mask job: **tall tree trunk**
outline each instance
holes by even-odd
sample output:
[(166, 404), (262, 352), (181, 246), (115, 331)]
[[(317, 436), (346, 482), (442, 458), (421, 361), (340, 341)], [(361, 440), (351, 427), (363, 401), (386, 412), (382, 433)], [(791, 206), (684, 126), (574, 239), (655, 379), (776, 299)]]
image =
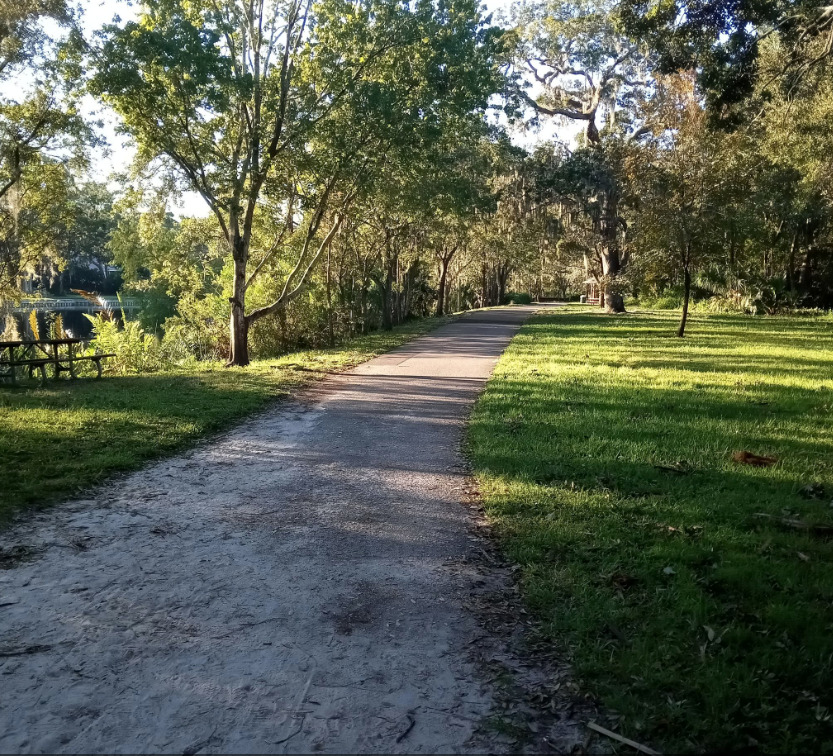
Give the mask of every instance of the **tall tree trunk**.
[(481, 266), (481, 286), (480, 307), (485, 307), (489, 306), (489, 285), (488, 266), (485, 257), (485, 251), (484, 254), (484, 259)]
[(238, 241), (234, 262), (233, 292), (231, 300), (230, 339), (230, 354), (227, 366), (245, 366), (249, 364), (248, 338), (249, 322), (245, 314), (246, 272), (246, 264), (245, 255), (241, 254), (242, 243)]
[(393, 327), (391, 315), (391, 286), (388, 281), (382, 288), (382, 310), (381, 314), (382, 318), (381, 324), (382, 330), (389, 331)]
[(394, 326), (399, 325), (402, 321), (401, 312), (402, 314), (402, 302), (406, 276), (402, 275), (398, 258), (394, 278), (392, 320)]
[(496, 305), (503, 305), (506, 294), (506, 288), (509, 272), (508, 266), (500, 265), (497, 270), (496, 281)]
[(684, 294), (682, 314), (679, 326), (677, 332), (677, 336), (681, 338), (684, 337), (688, 314), (691, 288), (691, 276), (689, 264), (686, 264), (684, 270)]
[(361, 324), (360, 331), (363, 335), (367, 333), (368, 307), (368, 292), (369, 282), (365, 279), (362, 284), (360, 291), (360, 299), (359, 303), (360, 319)]
[(325, 281), (325, 286), (327, 314), (328, 345), (333, 346), (335, 342), (332, 301), (331, 280), (331, 247), (328, 247), (327, 254)]
[(382, 285), (382, 329), (387, 331), (391, 330), (393, 326), (391, 308), (392, 310), (393, 278), (393, 262), (388, 262), (384, 281)]
[(792, 292), (795, 291), (796, 286), (795, 275), (795, 261), (798, 244), (798, 233), (794, 232), (792, 238), (788, 260), (787, 277), (787, 289)]
[(617, 314), (625, 312), (623, 293), (619, 290), (619, 276), (621, 269), (619, 251), (614, 244), (602, 254), (602, 264), (605, 283), (602, 292), (600, 303), (607, 313)]
[(616, 314), (625, 312), (624, 299), (620, 289), (619, 278), (622, 268), (622, 261), (619, 248), (618, 231), (619, 218), (618, 213), (618, 196), (613, 192), (607, 192), (605, 199), (605, 211), (603, 232), (605, 240), (602, 256), (602, 265), (604, 277), (603, 298), (603, 305), (607, 313)]
[(808, 246), (800, 272), (799, 277), (799, 284), (803, 292), (809, 291), (812, 280), (812, 247)]
[(399, 322), (402, 323), (406, 321), (410, 309), (411, 289), (411, 268), (409, 268), (405, 275), (404, 284), (404, 290), (401, 294), (400, 299), (399, 318)]
[(436, 313), (437, 318), (444, 316), (445, 308), (446, 288), (448, 268), (450, 260), (443, 257), (440, 260), (440, 274), (438, 288), (438, 297)]
[(404, 295), (402, 298), (402, 306), (400, 312), (400, 322), (405, 322), (410, 315), (414, 284), (418, 270), (417, 262), (412, 262), (409, 266), (405, 278), (405, 286)]
[(289, 338), (286, 308), (282, 308), (278, 311), (279, 331), (279, 341), (281, 354), (289, 351)]

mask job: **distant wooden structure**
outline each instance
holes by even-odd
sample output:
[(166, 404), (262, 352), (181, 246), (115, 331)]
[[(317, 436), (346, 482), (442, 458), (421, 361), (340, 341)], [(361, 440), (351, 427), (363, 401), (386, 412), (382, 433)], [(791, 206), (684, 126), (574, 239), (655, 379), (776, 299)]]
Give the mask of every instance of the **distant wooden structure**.
[(594, 279), (586, 279), (585, 284), (587, 293), (585, 300), (588, 304), (598, 305), (601, 301), (601, 291), (598, 282)]

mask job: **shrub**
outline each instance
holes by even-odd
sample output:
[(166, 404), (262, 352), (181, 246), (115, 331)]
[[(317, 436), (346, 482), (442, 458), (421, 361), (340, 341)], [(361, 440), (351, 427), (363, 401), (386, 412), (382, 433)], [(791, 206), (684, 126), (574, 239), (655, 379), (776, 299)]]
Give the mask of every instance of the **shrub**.
[(137, 321), (125, 321), (122, 327), (116, 319), (105, 313), (98, 313), (87, 316), (94, 326), (95, 336), (91, 343), (92, 348), (98, 352), (115, 354), (108, 366), (121, 374), (148, 372), (160, 369), (163, 364), (161, 340), (154, 335), (146, 332)]
[(527, 305), (532, 303), (532, 299), (531, 294), (519, 292), (511, 292), (506, 295), (505, 300), (506, 304), (521, 305)]
[(229, 347), (229, 330), (228, 326), (230, 311), (228, 299), (220, 294), (214, 294), (198, 297), (190, 294), (181, 298), (177, 307), (177, 313), (166, 320), (163, 325), (163, 350), (176, 361), (192, 357), (199, 360), (222, 359), (228, 355)]
[(675, 294), (666, 294), (658, 296), (643, 295), (638, 298), (638, 306), (644, 309), (653, 310), (669, 310), (680, 309), (682, 306), (682, 297)]

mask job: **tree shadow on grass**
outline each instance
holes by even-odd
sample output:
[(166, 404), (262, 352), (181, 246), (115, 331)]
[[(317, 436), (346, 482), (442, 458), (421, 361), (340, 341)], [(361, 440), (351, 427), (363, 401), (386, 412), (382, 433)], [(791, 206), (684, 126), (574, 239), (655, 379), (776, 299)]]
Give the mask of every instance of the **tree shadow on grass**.
[[(560, 314), (536, 320), (518, 340), (479, 405), (469, 432), (475, 463), (484, 485), (486, 502), (511, 555), (522, 565), (527, 595), (557, 642), (570, 641), (580, 673), (624, 715), (629, 729), (639, 723), (648, 737), (669, 751), (740, 750), (758, 742), (773, 751), (826, 751), (833, 742), (833, 724), (817, 712), (833, 710), (828, 682), (833, 654), (833, 542), (827, 535), (833, 525), (833, 435), (825, 368), (831, 336), (829, 326), (798, 321), (798, 329), (817, 335), (796, 362), (767, 354), (772, 349), (790, 353), (796, 343), (788, 333), (771, 345), (736, 329), (729, 344), (710, 336), (670, 342), (666, 351), (656, 352), (656, 338), (641, 336), (645, 329), (667, 328), (667, 319), (635, 316), (627, 325), (593, 315)], [(751, 467), (731, 460), (738, 449), (777, 457), (773, 467)], [(661, 373), (601, 369), (593, 360), (609, 365), (620, 359)], [(746, 320), (727, 318), (725, 324), (747, 326)], [(808, 380), (796, 386), (795, 373)], [(732, 351), (743, 348), (742, 362)]]
[(0, 519), (6, 518), (19, 506), (36, 506), (72, 496), (111, 473), (132, 469), (262, 407), (267, 401), (286, 392), (259, 376), (241, 374), (216, 372), (197, 375), (156, 374), (130, 377), (109, 377), (101, 381), (54, 382), (42, 387), (25, 387), (0, 391), (0, 475), (4, 481), (0, 498)]

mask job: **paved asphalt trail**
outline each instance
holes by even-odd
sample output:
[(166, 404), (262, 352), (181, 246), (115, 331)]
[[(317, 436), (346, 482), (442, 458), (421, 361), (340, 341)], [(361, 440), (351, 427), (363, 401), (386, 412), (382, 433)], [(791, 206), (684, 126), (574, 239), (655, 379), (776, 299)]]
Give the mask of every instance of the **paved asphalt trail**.
[(462, 559), (478, 545), (460, 501), (466, 478), (459, 448), (464, 421), (503, 349), (533, 307), (515, 307), (472, 314), (316, 387), (304, 398), (276, 406), (218, 439), (95, 490), (90, 496), (29, 517), (0, 536), (0, 548), (30, 547), (35, 557), (0, 572), (0, 751), (49, 752), (347, 751), (410, 752), (471, 750), (470, 736), (490, 710), (492, 695), (467, 657), (467, 644), (478, 635), (476, 621), (462, 605), (476, 577)]

